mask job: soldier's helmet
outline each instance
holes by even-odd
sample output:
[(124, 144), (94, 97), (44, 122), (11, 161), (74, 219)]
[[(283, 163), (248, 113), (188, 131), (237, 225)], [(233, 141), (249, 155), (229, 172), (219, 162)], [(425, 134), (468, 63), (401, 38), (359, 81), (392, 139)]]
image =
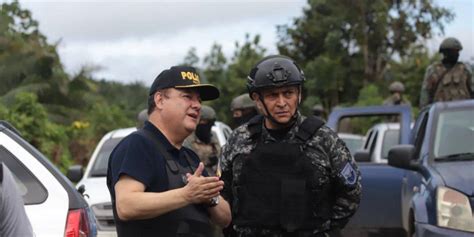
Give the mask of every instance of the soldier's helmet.
[(214, 109), (209, 106), (205, 105), (202, 105), (200, 113), (200, 118), (204, 120), (208, 120), (212, 121), (216, 120), (216, 113)]
[(322, 113), (324, 112), (324, 108), (321, 104), (317, 104), (312, 107), (312, 112), (315, 113)]
[(247, 87), (250, 95), (254, 92), (256, 92), (264, 88), (273, 87), (278, 87), (296, 85), (302, 85), (305, 79), (303, 71), (299, 68), (291, 58), (285, 56), (279, 55), (272, 55), (264, 58), (256, 64), (254, 68), (252, 68), (247, 79)]
[(232, 111), (240, 109), (240, 110), (252, 108), (256, 108), (256, 104), (255, 103), (250, 97), (248, 94), (241, 94), (233, 99), (230, 106)]
[(396, 82), (392, 82), (389, 86), (389, 91), (393, 93), (393, 92), (397, 92), (402, 93), (405, 91), (405, 87), (404, 87), (403, 83), (402, 83), (398, 81), (394, 81)]
[(449, 37), (449, 38), (444, 39), (440, 45), (439, 50), (440, 53), (445, 50), (448, 49), (452, 49), (461, 50), (463, 49), (462, 45), (459, 40), (453, 37)]
[(137, 116), (137, 128), (142, 128), (144, 125), (145, 121), (149, 120), (148, 119), (148, 113), (147, 109), (143, 109), (142, 112), (141, 110)]

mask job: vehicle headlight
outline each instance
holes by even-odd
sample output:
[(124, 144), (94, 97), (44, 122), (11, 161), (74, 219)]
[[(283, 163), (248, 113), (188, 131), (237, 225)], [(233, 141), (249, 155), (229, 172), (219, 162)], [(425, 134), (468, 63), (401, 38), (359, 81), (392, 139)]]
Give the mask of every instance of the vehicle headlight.
[(473, 214), (469, 200), (467, 196), (455, 190), (444, 187), (439, 187), (437, 190), (437, 222), (438, 226), (443, 227), (466, 231), (474, 232), (474, 219)]

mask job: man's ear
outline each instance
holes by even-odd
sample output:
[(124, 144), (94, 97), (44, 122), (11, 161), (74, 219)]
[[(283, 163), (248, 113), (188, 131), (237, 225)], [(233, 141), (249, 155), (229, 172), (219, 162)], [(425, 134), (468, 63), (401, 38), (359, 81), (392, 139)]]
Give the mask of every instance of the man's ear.
[(255, 103), (259, 111), (264, 111), (264, 108), (262, 103), (263, 103), (260, 99), (260, 97), (258, 93), (254, 92), (251, 95), (251, 97)]
[(154, 100), (156, 108), (160, 110), (162, 109), (163, 99), (163, 95), (161, 91), (159, 91), (154, 94)]

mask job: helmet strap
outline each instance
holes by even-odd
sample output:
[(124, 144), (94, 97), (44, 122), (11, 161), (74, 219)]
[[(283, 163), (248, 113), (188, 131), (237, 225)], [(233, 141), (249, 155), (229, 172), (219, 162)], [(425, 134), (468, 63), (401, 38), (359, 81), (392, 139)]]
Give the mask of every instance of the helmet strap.
[(285, 127), (287, 127), (295, 122), (297, 118), (299, 109), (299, 105), (301, 101), (301, 86), (299, 86), (298, 93), (298, 102), (297, 107), (294, 114), (292, 116), (288, 122), (284, 123), (279, 122), (272, 116), (267, 107), (264, 100), (262, 95), (260, 91), (255, 92), (258, 94), (259, 99), (262, 103), (266, 113), (265, 113), (264, 117), (268, 119), (273, 123), (280, 126)]

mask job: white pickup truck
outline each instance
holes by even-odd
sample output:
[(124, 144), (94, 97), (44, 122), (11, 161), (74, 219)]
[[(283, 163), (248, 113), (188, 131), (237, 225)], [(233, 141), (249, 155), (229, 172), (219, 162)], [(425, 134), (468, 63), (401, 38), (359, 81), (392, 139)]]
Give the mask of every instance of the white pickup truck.
[(379, 123), (371, 127), (367, 132), (365, 142), (361, 149), (354, 153), (354, 157), (357, 162), (387, 163), (388, 151), (394, 146), (399, 144), (400, 124), (398, 123)]

